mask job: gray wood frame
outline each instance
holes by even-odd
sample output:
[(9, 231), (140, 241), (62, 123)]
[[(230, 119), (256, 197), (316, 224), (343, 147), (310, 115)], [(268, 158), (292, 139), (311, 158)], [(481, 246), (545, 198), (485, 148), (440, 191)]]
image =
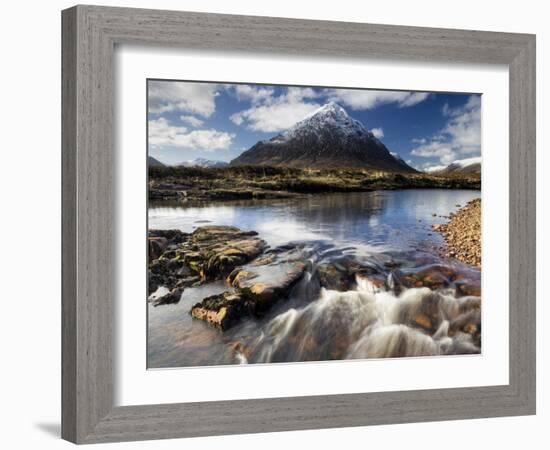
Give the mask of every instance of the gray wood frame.
[[(87, 6), (76, 6), (62, 12), (62, 175), (63, 236), (62, 255), (62, 438), (78, 443), (86, 443), (357, 426), (380, 424), (535, 414), (535, 35), (272, 18)], [(502, 386), (231, 401), (114, 407), (112, 356), (114, 284), (113, 239), (113, 164), (115, 148), (113, 142), (113, 53), (115, 45), (128, 43), (197, 49), (348, 58), (380, 58), (424, 61), (504, 64), (509, 67), (510, 97), (510, 383)]]

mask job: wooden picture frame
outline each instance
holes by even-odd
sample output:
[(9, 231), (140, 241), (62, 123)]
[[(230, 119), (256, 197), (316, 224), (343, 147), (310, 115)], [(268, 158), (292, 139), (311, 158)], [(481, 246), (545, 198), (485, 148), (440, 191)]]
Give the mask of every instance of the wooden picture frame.
[[(78, 443), (87, 443), (358, 426), (381, 424), (535, 414), (535, 35), (350, 23), (88, 6), (76, 6), (62, 12), (62, 176), (63, 235), (62, 254), (62, 438)], [(509, 385), (496, 386), (210, 402), (115, 407), (113, 401), (113, 337), (114, 271), (113, 253), (114, 179), (113, 54), (116, 44), (144, 44), (160, 46), (294, 55), (301, 54), (335, 58), (380, 58), (419, 61), (504, 64), (509, 68), (510, 105), (509, 112), (510, 174)]]

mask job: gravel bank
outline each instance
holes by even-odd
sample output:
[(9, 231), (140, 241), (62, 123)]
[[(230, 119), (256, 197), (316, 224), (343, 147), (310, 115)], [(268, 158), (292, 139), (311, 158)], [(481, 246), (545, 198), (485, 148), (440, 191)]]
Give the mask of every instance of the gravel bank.
[(443, 234), (445, 240), (447, 245), (443, 250), (445, 256), (455, 258), (461, 261), (474, 266), (481, 267), (481, 199), (476, 199), (469, 202), (455, 213), (451, 213), (449, 222), (446, 224), (439, 224), (433, 225), (433, 229)]

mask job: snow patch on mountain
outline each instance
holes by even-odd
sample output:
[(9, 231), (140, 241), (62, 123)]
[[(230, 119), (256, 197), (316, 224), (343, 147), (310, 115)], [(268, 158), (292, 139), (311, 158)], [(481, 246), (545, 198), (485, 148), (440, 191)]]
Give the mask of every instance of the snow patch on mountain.
[(360, 122), (349, 116), (345, 109), (336, 103), (331, 101), (311, 113), (288, 130), (270, 141), (273, 143), (284, 143), (290, 140), (307, 136), (316, 135), (321, 142), (323, 137), (322, 131), (328, 128), (340, 138), (347, 138), (356, 137), (359, 135), (365, 135), (374, 141), (379, 142), (369, 130)]
[(196, 158), (196, 159), (184, 161), (176, 165), (178, 166), (189, 167), (213, 168), (219, 168), (224, 167), (228, 165), (228, 163), (224, 161), (215, 160), (211, 160), (203, 158)]
[(450, 165), (454, 165), (458, 167), (463, 168), (470, 166), (474, 164), (481, 164), (482, 158), (480, 157), (471, 157), (473, 158), (469, 158), (455, 161)]

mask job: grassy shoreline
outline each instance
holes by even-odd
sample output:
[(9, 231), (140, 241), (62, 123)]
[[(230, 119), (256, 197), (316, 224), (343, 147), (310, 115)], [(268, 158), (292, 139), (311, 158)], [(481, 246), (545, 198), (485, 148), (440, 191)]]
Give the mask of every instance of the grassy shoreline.
[(409, 174), (384, 172), (379, 170), (346, 168), (342, 169), (305, 169), (278, 167), (241, 166), (223, 168), (149, 167), (149, 200), (177, 200), (186, 201), (286, 198), (306, 194), (345, 192), (365, 192), (377, 190), (437, 188), (444, 189), (467, 189), (478, 190), (481, 186), (480, 176), (475, 174), (443, 176), (420, 173)]

